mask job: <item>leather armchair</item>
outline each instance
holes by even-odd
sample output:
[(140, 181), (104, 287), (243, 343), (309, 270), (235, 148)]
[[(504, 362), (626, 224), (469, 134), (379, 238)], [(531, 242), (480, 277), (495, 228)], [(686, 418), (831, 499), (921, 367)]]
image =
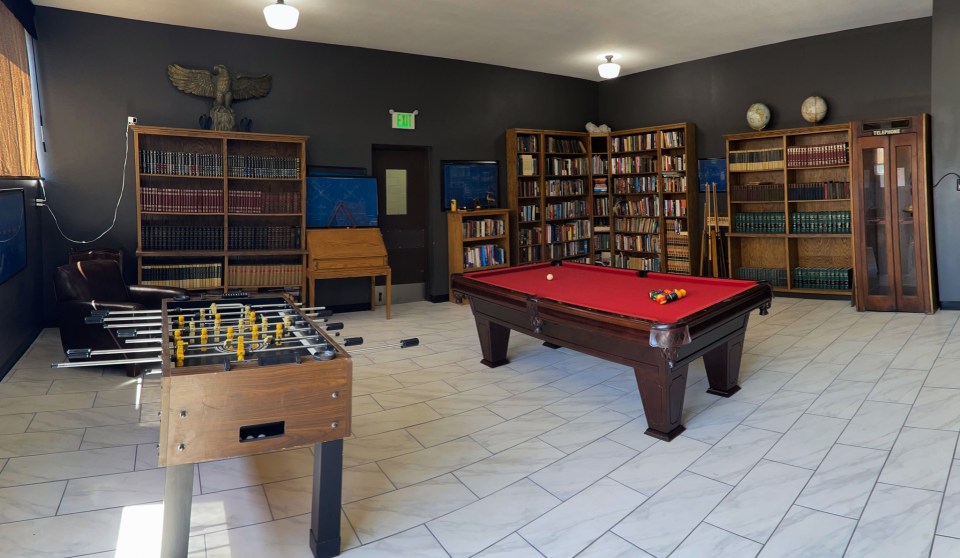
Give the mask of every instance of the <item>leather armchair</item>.
[[(95, 309), (119, 310), (160, 309), (162, 299), (188, 294), (186, 290), (177, 288), (134, 285), (128, 287), (123, 280), (120, 267), (116, 261), (107, 259), (95, 259), (74, 262), (57, 268), (54, 274), (54, 283), (57, 299), (58, 320), (63, 350), (85, 348), (97, 350), (129, 348), (109, 330), (98, 324), (86, 324), (85, 319)], [(128, 375), (135, 376), (139, 370), (131, 364), (128, 368)], [(123, 358), (122, 354), (114, 358)]]

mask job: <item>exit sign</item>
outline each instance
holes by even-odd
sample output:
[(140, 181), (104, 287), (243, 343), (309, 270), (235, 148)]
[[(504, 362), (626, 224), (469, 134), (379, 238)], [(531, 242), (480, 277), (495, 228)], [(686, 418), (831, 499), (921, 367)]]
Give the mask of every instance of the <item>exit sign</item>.
[(401, 112), (390, 110), (392, 124), (392, 128), (399, 129), (414, 130), (416, 125), (416, 115), (420, 112), (417, 110), (410, 112)]

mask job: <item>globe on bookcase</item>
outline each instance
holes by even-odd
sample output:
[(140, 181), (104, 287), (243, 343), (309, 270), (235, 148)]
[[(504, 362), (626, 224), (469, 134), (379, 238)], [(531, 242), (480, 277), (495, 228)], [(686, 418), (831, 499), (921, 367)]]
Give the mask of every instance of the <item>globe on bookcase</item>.
[(820, 122), (826, 116), (827, 110), (827, 105), (824, 99), (818, 96), (810, 96), (803, 101), (801, 108), (801, 112), (802, 116), (807, 122), (814, 123)]
[(759, 131), (763, 130), (769, 122), (771, 113), (768, 107), (762, 103), (753, 103), (748, 109), (746, 115), (746, 119), (749, 126), (753, 129)]

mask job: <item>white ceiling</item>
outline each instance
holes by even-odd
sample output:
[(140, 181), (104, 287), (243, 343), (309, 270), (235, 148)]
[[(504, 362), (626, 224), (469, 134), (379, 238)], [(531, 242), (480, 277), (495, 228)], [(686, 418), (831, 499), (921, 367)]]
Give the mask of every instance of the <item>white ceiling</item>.
[(261, 9), (274, 0), (33, 0), (34, 4), (166, 24), (395, 51), (483, 63), (600, 81), (596, 68), (604, 53), (617, 53), (622, 75), (797, 38), (932, 15), (932, 0), (285, 0), (300, 10), (299, 26), (291, 31), (275, 31), (266, 26)]

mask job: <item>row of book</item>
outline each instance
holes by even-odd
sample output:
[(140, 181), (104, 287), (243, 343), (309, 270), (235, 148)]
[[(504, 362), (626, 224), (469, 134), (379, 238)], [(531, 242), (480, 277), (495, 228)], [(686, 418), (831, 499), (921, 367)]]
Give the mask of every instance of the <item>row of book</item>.
[(232, 264), (227, 267), (227, 283), (232, 286), (253, 286), (257, 285), (272, 286), (297, 286), (302, 285), (304, 280), (303, 267), (297, 264), (237, 265)]
[(787, 163), (788, 167), (803, 167), (816, 166), (839, 165), (847, 164), (849, 161), (849, 145), (846, 141), (837, 143), (810, 146), (793, 146), (787, 148)]
[(689, 256), (684, 257), (667, 255), (667, 272), (669, 273), (683, 275), (691, 275), (690, 261)]
[(547, 175), (564, 176), (587, 175), (587, 169), (586, 158), (546, 157), (545, 162), (545, 171)]
[(659, 235), (630, 235), (616, 234), (614, 240), (615, 245), (617, 250), (622, 250), (640, 252), (659, 253), (661, 249), (661, 240)]
[(665, 219), (665, 224), (668, 234), (671, 230), (674, 234), (681, 234), (689, 229), (687, 229), (688, 222), (684, 219)]
[(569, 201), (547, 204), (544, 206), (545, 218), (553, 220), (556, 219), (565, 219), (582, 218), (588, 216), (587, 209), (588, 211), (586, 200), (573, 200)]
[(228, 229), (229, 250), (293, 250), (301, 248), (301, 234), (299, 226), (257, 225), (259, 226), (234, 226)]
[(255, 214), (272, 213), (299, 213), (301, 209), (301, 197), (300, 192), (249, 190), (228, 190), (228, 206), (231, 213)]
[(662, 131), (663, 148), (678, 148), (684, 146), (684, 130), (675, 130), (673, 131)]
[(606, 177), (594, 177), (593, 182), (593, 189), (594, 193), (599, 193), (606, 194), (609, 188), (608, 186), (608, 182)]
[(222, 286), (223, 268), (223, 263), (201, 263), (197, 264), (155, 265), (142, 265), (140, 284), (151, 286), (168, 286), (189, 289), (198, 289), (218, 287)]
[(611, 246), (611, 236), (608, 232), (603, 234), (595, 234), (593, 238), (594, 238), (594, 250), (610, 250)]
[(501, 236), (505, 234), (505, 224), (503, 219), (495, 219), (490, 218), (479, 220), (464, 220), (462, 223), (462, 233), (464, 238), (475, 238), (491, 236)]
[(589, 237), (591, 229), (589, 220), (579, 220), (561, 224), (548, 224), (546, 227), (546, 237), (548, 243), (564, 242), (569, 241), (578, 240)]
[(634, 135), (611, 137), (611, 147), (614, 152), (627, 152), (645, 150), (651, 150), (656, 149), (656, 132), (648, 132)]
[(518, 180), (518, 197), (539, 197), (540, 191), (539, 182), (536, 180)]
[(532, 176), (538, 174), (538, 159), (533, 155), (523, 154), (518, 156), (517, 167), (517, 176)]
[(195, 189), (152, 187), (140, 187), (140, 203), (142, 211), (157, 212), (206, 213), (223, 213), (223, 191), (219, 189)]
[(608, 167), (608, 161), (605, 155), (593, 155), (591, 159), (591, 169), (594, 174), (606, 174)]
[(536, 245), (532, 246), (518, 248), (518, 263), (523, 264), (542, 261), (542, 249), (540, 245)]
[(585, 181), (581, 178), (575, 179), (551, 179), (546, 182), (548, 196), (559, 196), (582, 195), (585, 193)]
[(650, 156), (638, 156), (627, 157), (613, 157), (610, 161), (610, 173), (617, 174), (648, 173), (653, 173), (657, 172), (656, 165), (656, 160)]
[(558, 259), (585, 255), (589, 254), (589, 240), (582, 240), (567, 242), (559, 244), (552, 244), (548, 245), (547, 255), (551, 259)]
[(615, 267), (638, 270), (660, 271), (660, 258), (647, 258), (633, 257), (619, 253), (614, 255), (613, 263)]
[(659, 215), (659, 196), (650, 196), (637, 199), (619, 200), (614, 207), (614, 215), (619, 216), (632, 216), (655, 217)]
[(526, 246), (540, 244), (543, 240), (543, 232), (541, 227), (532, 227), (528, 228), (523, 228), (518, 230), (518, 241), (521, 246)]
[(664, 207), (664, 216), (673, 217), (687, 217), (687, 199), (667, 199), (663, 201)]
[(300, 169), (301, 161), (299, 157), (266, 156), (260, 155), (235, 155), (228, 155), (228, 173), (230, 177), (257, 178), (265, 178), (269, 179), (280, 178), (300, 178)]
[(782, 202), (784, 199), (784, 185), (779, 183), (753, 183), (755, 184), (737, 185), (730, 185), (728, 189), (728, 194), (731, 201), (761, 201)]
[(732, 171), (783, 170), (784, 158), (784, 152), (782, 148), (771, 148), (773, 149), (747, 150), (730, 151), (728, 155), (729, 170)]
[(657, 193), (657, 175), (651, 176), (615, 177), (613, 184), (613, 193), (618, 194), (651, 193)]
[(523, 205), (519, 207), (518, 212), (519, 221), (522, 222), (539, 221), (540, 217), (540, 209), (538, 205)]
[(609, 216), (609, 206), (610, 208), (609, 198), (605, 197), (599, 197), (594, 199), (594, 217), (602, 217)]
[(837, 268), (797, 268), (793, 269), (793, 278), (792, 287), (802, 289), (844, 290), (848, 290), (852, 289), (853, 277), (853, 268), (839, 267)]
[(787, 287), (787, 273), (785, 269), (771, 268), (739, 267), (735, 271), (735, 277), (738, 279), (756, 281), (767, 281), (771, 286)]
[(850, 199), (851, 195), (850, 182), (828, 181), (823, 182), (809, 183), (797, 183), (788, 185), (788, 200), (820, 200), (843, 199)]
[(791, 215), (791, 232), (802, 234), (849, 234), (851, 230), (851, 215), (849, 211), (818, 211), (816, 212), (796, 212)]
[(550, 136), (546, 136), (546, 150), (550, 153), (587, 153), (584, 144), (580, 139), (574, 138), (563, 138)]
[(661, 168), (662, 172), (681, 172), (686, 171), (686, 159), (685, 155), (663, 155), (661, 158)]
[(224, 249), (223, 226), (162, 225), (142, 224), (141, 229), (141, 245), (143, 250), (171, 251), (176, 250), (214, 250), (219, 251)]
[(663, 193), (687, 193), (687, 186), (686, 177), (684, 174), (683, 176), (665, 177), (663, 184)]
[(689, 235), (684, 233), (676, 232), (667, 232), (665, 236), (668, 248), (673, 247), (679, 247), (686, 250), (689, 246)]
[(146, 174), (177, 175), (190, 176), (223, 177), (223, 159), (221, 153), (202, 153), (147, 150), (139, 150), (140, 172)]
[(517, 151), (523, 153), (536, 153), (538, 150), (538, 135), (520, 135), (518, 134), (516, 139), (517, 143)]
[(500, 265), (506, 263), (506, 252), (502, 247), (492, 244), (486, 244), (464, 248), (463, 261), (464, 268), (473, 268), (484, 267), (494, 265)]
[(784, 213), (766, 212), (753, 212), (751, 213), (736, 213), (734, 216), (734, 231), (742, 233), (786, 233), (785, 218)]
[(618, 218), (614, 219), (614, 229), (621, 232), (635, 232), (653, 234), (659, 233), (660, 227), (659, 219), (654, 218), (632, 217), (626, 218)]

